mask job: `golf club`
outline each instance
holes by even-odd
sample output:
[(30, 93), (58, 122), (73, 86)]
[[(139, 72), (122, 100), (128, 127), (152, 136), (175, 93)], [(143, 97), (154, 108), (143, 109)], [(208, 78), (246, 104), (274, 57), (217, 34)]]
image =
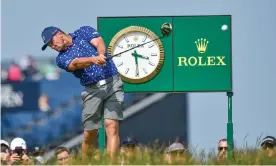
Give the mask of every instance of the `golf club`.
[(172, 26), (171, 24), (166, 22), (167, 23), (162, 24), (161, 29), (160, 28), (162, 35), (163, 36), (154, 39), (145, 43), (144, 43), (140, 45), (138, 45), (129, 49), (113, 55), (109, 57), (107, 57), (107, 61), (108, 60), (119, 55), (134, 49), (149, 43), (163, 38), (169, 36), (172, 30)]

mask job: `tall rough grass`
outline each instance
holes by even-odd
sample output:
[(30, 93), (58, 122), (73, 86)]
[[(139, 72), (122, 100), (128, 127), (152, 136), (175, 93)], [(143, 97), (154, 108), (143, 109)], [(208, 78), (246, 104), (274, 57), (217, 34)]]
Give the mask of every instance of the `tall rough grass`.
[[(93, 154), (91, 158), (86, 161), (82, 161), (80, 154), (72, 157), (69, 163), (71, 165), (131, 165), (169, 165), (173, 164), (186, 165), (276, 165), (276, 156), (272, 157), (268, 157), (265, 152), (259, 149), (255, 148), (251, 148), (243, 149), (245, 148), (238, 149), (234, 149), (233, 153), (234, 157), (232, 161), (228, 161), (227, 159), (223, 159), (219, 161), (216, 160), (216, 155), (215, 151), (207, 153), (204, 151), (194, 154), (189, 153), (191, 152), (185, 152), (181, 155), (183, 156), (181, 160), (169, 163), (165, 160), (165, 155), (162, 150), (157, 148), (153, 148), (143, 147), (144, 148), (139, 148), (135, 151), (135, 155), (131, 158), (128, 159), (121, 154), (118, 155), (114, 161), (110, 160), (107, 154), (103, 153), (102, 155), (98, 154)], [(51, 162), (45, 163), (50, 165), (55, 164), (53, 159)]]

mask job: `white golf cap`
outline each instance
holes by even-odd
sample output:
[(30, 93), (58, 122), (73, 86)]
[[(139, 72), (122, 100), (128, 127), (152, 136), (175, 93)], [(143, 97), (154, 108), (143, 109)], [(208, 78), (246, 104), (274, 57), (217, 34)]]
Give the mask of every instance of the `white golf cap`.
[(27, 149), (26, 143), (25, 140), (24, 140), (21, 138), (14, 138), (11, 142), (10, 148), (11, 150), (15, 150), (16, 146), (17, 148), (20, 147), (25, 150)]
[(9, 148), (9, 143), (8, 142), (4, 140), (0, 140), (0, 145), (3, 145), (1, 144), (8, 146)]
[(184, 145), (181, 143), (173, 143), (173, 144), (166, 148), (166, 153), (172, 152), (175, 151), (184, 151), (185, 149)]

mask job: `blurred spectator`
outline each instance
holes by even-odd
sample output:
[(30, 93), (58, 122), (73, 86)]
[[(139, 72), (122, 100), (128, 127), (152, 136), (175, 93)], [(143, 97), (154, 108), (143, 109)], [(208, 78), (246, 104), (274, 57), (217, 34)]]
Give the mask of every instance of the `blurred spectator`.
[(1, 69), (1, 79), (2, 81), (6, 81), (8, 78), (8, 71), (6, 69), (2, 68)]
[(30, 60), (29, 56), (25, 55), (21, 57), (20, 58), (18, 63), (25, 77), (28, 76), (28, 71), (27, 73), (28, 68), (30, 65)]
[[(40, 80), (44, 77), (48, 80), (56, 80), (60, 78), (60, 72), (61, 70), (56, 66), (54, 58), (49, 60), (49, 59), (45, 61), (44, 60), (40, 61), (36, 60), (36, 59), (29, 55), (24, 55), (26, 56), (22, 56), (17, 60), (12, 60), (12, 64), (10, 66), (9, 62), (4, 63), (4, 65), (2, 65), (1, 72), (1, 80), (9, 80), (9, 76), (11, 77), (10, 80), (13, 81), (33, 80), (36, 81)], [(2, 67), (5, 66), (7, 67)]]
[(9, 144), (7, 141), (3, 140), (0, 141), (1, 145), (1, 155), (0, 153), (1, 157), (1, 165), (7, 165), (9, 161), (10, 157)]
[(43, 156), (44, 154), (44, 150), (38, 147), (35, 147), (32, 153), (32, 156), (36, 157), (37, 156)]
[(66, 165), (68, 164), (70, 159), (70, 155), (69, 150), (65, 147), (59, 146), (61, 147), (57, 147), (55, 151), (56, 161), (59, 165)]
[(38, 147), (35, 147), (33, 153), (32, 151), (32, 155), (34, 162), (35, 165), (41, 165), (45, 164), (45, 161), (43, 157), (44, 153), (44, 151)]
[(262, 149), (266, 152), (269, 157), (276, 157), (276, 141), (275, 137), (271, 136), (266, 136), (262, 141), (261, 145)]
[(38, 69), (38, 65), (36, 60), (30, 56), (28, 55), (26, 55), (22, 57), (19, 61), (19, 65), (24, 75), (24, 78), (27, 80), (39, 80), (41, 79), (41, 75)]
[(20, 67), (19, 67), (14, 61), (10, 67), (9, 66), (8, 73), (8, 80), (11, 81), (18, 82), (22, 80), (22, 75)]
[(33, 157), (33, 161), (34, 165), (44, 165), (45, 163), (45, 161), (43, 157), (41, 156), (36, 156), (38, 157)]
[(60, 75), (60, 71), (59, 68), (56, 67), (55, 62), (56, 61), (51, 60), (50, 63), (45, 64), (42, 69), (42, 73), (48, 81), (49, 80), (55, 80), (59, 79)]
[(168, 147), (166, 148), (165, 153), (165, 162), (167, 162), (169, 164), (181, 164), (185, 163), (186, 159), (185, 152), (186, 150), (183, 144), (181, 143), (176, 142), (174, 143)]
[(121, 164), (128, 164), (132, 162), (133, 161), (137, 150), (138, 142), (135, 138), (131, 137), (126, 137), (128, 138), (123, 139), (121, 150), (121, 154), (122, 158), (121, 160)]
[(10, 160), (10, 164), (15, 165), (19, 165), (24, 164), (22, 165), (27, 165), (32, 163), (32, 161), (28, 155), (27, 154), (27, 146), (25, 140), (24, 140), (21, 138), (14, 138), (11, 143), (10, 145), (11, 155)]
[(225, 139), (221, 139), (218, 144), (218, 152), (217, 159), (218, 161), (222, 159), (226, 159), (227, 157), (227, 152), (228, 146), (227, 139), (223, 138)]
[(77, 159), (80, 155), (80, 152), (79, 145), (77, 146), (75, 146), (71, 148), (70, 153), (71, 158)]
[(43, 93), (40, 97), (38, 103), (39, 101), (39, 107), (41, 111), (46, 112), (47, 112), (51, 109), (49, 105), (49, 100), (48, 95), (44, 94)]
[(34, 58), (30, 57), (29, 56), (30, 60), (30, 65), (27, 69), (27, 71), (30, 79), (31, 78), (33, 80), (38, 81), (36, 80), (41, 80), (42, 77), (38, 68), (38, 66), (37, 62)]

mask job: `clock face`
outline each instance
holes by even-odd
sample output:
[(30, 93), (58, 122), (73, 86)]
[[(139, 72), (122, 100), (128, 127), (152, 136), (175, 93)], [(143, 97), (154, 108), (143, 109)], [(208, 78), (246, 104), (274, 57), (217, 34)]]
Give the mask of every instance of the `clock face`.
[[(139, 31), (131, 31), (118, 36), (117, 37), (115, 42), (114, 40), (112, 46), (109, 47), (109, 51), (111, 55), (114, 55), (126, 50), (127, 50), (139, 45), (141, 46), (121, 54), (113, 58), (113, 60), (123, 80), (130, 83), (142, 83), (148, 81), (158, 74), (163, 64), (164, 56), (163, 46), (162, 46), (161, 42), (157, 40), (152, 42), (148, 41), (151, 41), (158, 37), (152, 32), (147, 29), (143, 31), (140, 26)], [(143, 45), (140, 45), (146, 42), (150, 42)]]

